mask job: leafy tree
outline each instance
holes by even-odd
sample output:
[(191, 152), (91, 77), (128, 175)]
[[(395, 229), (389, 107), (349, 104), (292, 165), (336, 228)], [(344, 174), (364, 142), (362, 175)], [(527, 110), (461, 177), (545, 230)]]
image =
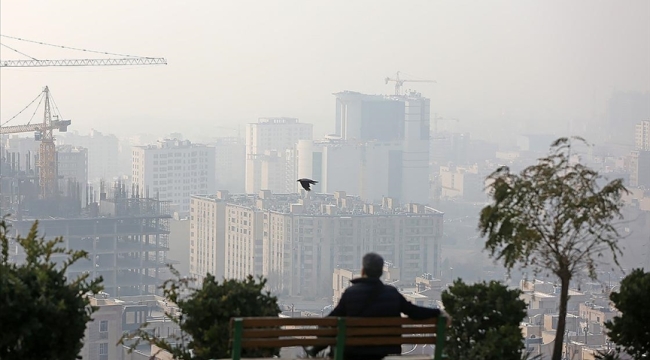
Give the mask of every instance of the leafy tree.
[[(176, 359), (206, 360), (216, 358), (227, 358), (231, 356), (229, 340), (231, 336), (230, 321), (232, 317), (254, 317), (277, 316), (281, 311), (277, 303), (277, 298), (268, 292), (263, 292), (267, 280), (259, 276), (259, 283), (251, 274), (244, 280), (225, 280), (220, 284), (213, 275), (207, 274), (200, 289), (191, 288), (192, 279), (181, 277), (177, 270), (170, 266), (175, 278), (166, 281), (162, 286), (164, 295), (169, 301), (177, 305), (180, 311), (178, 316), (166, 312), (166, 316), (180, 327), (181, 335), (171, 336), (167, 339), (151, 334), (147, 329), (148, 324), (143, 324), (139, 330), (134, 333), (123, 336), (119, 343), (124, 344), (127, 340), (137, 338), (131, 346), (131, 351), (143, 341), (156, 345), (162, 350), (169, 352)], [(253, 357), (271, 357), (279, 354), (279, 349), (242, 349), (242, 356)]]
[[(26, 256), (24, 263), (18, 264), (10, 262), (9, 255), (10, 240), (7, 232), (8, 226), (4, 219), (0, 222), (0, 239), (1, 247), (0, 270), (0, 359), (8, 360), (17, 359), (46, 359), (67, 360), (76, 359), (83, 345), (82, 341), (87, 322), (91, 320), (91, 315), (96, 309), (90, 306), (86, 294), (101, 292), (101, 278), (91, 282), (87, 281), (88, 275), (84, 275), (72, 281), (67, 281), (65, 273), (68, 267), (80, 259), (87, 257), (87, 252), (67, 250), (57, 246), (64, 241), (61, 237), (46, 242), (37, 232), (37, 221), (33, 225), (27, 237), (16, 237), (14, 241), (25, 250)], [(68, 259), (57, 264), (52, 258), (58, 255), (65, 255)]]
[(524, 356), (525, 350), (520, 324), (526, 315), (526, 303), (519, 298), (521, 291), (517, 289), (509, 289), (504, 285), (496, 281), (476, 283), (472, 285), (466, 285), (461, 279), (455, 281), (451, 287), (442, 293), (442, 299), (445, 309), (453, 318), (445, 350), (450, 360), (472, 359), (495, 360), (520, 360)]
[(627, 191), (619, 178), (600, 186), (602, 178), (597, 172), (578, 162), (572, 162), (572, 141), (567, 138), (561, 138), (552, 143), (550, 155), (539, 160), (537, 164), (524, 169), (520, 174), (514, 174), (506, 167), (501, 167), (488, 177), (491, 203), (481, 210), (479, 228), (483, 236), (487, 236), (486, 246), (491, 256), (502, 261), (509, 271), (518, 263), (523, 268), (531, 267), (537, 275), (540, 271), (549, 271), (558, 277), (561, 284), (559, 319), (556, 332), (552, 360), (561, 360), (570, 281), (579, 272), (586, 271), (591, 278), (596, 278), (596, 260), (606, 252), (612, 252), (614, 261), (618, 265), (617, 255), (621, 253), (617, 245), (618, 233), (612, 221), (621, 217), (622, 195)]
[(645, 272), (641, 269), (635, 269), (621, 281), (620, 291), (611, 293), (610, 298), (622, 315), (614, 317), (613, 321), (606, 322), (605, 325), (608, 330), (608, 335), (610, 339), (627, 353), (631, 355), (636, 359), (650, 358), (650, 308), (647, 303), (650, 292), (650, 272)]
[(595, 359), (600, 360), (621, 360), (621, 358), (618, 352), (613, 350), (600, 350), (602, 351), (598, 351), (595, 355)]

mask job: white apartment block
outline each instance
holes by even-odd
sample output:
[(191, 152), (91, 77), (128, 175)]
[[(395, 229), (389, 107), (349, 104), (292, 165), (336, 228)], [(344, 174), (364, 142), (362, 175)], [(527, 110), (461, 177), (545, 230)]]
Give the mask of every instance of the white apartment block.
[(166, 139), (158, 141), (155, 145), (133, 147), (132, 176), (132, 182), (142, 196), (158, 197), (163, 201), (171, 201), (172, 209), (181, 213), (190, 213), (190, 196), (197, 194), (207, 194), (215, 192), (215, 148), (199, 144), (193, 144), (187, 140)]
[(650, 151), (650, 121), (642, 121), (636, 124), (635, 131), (635, 150), (646, 151)]
[(255, 206), (255, 197), (246, 195), (231, 197), (227, 191), (220, 191), (215, 195), (192, 195), (190, 213), (190, 275), (200, 281), (209, 273), (215, 276), (218, 280), (225, 278), (230, 279), (243, 279), (250, 274), (262, 274), (261, 250), (262, 246), (262, 233), (260, 224), (262, 220)]
[[(247, 125), (246, 132), (246, 181), (245, 192), (251, 194), (256, 193), (261, 190), (274, 190), (272, 189), (262, 189), (262, 183), (263, 163), (266, 161), (267, 186), (269, 182), (286, 183), (289, 175), (284, 175), (281, 180), (267, 178), (278, 172), (271, 169), (269, 172), (269, 162), (271, 167), (278, 166), (286, 166), (286, 150), (290, 149), (294, 149), (298, 140), (307, 139), (312, 139), (313, 135), (313, 124), (300, 123), (298, 119), (292, 118), (260, 118), (257, 123), (251, 123)], [(267, 151), (276, 151), (276, 156), (279, 155), (280, 159), (269, 159)]]
[(257, 195), (229, 195), (226, 191), (213, 196), (193, 196), (191, 205), (190, 244), (190, 274), (201, 279), (208, 271), (217, 277), (242, 278), (250, 274), (267, 276), (271, 290), (294, 296), (332, 296), (332, 272), (337, 268), (357, 268), (364, 254), (371, 251), (376, 252), (400, 269), (403, 279), (413, 279), (425, 273), (438, 274), (439, 270), (443, 213), (423, 205), (415, 204), (398, 205), (394, 199), (385, 198), (381, 206), (362, 202), (358, 197), (348, 196), (343, 192), (337, 192), (333, 195), (311, 193), (308, 199), (296, 194), (273, 194), (269, 191), (262, 191)]

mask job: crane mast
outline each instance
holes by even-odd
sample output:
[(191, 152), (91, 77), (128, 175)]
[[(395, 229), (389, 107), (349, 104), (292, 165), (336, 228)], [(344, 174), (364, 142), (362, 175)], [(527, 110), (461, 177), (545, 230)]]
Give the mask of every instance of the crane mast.
[(58, 177), (56, 147), (55, 147), (52, 124), (52, 117), (50, 105), (49, 88), (46, 86), (44, 90), (44, 114), (42, 132), (42, 137), (39, 152), (39, 177), (41, 193), (42, 198), (46, 199), (54, 197), (58, 193), (57, 181)]

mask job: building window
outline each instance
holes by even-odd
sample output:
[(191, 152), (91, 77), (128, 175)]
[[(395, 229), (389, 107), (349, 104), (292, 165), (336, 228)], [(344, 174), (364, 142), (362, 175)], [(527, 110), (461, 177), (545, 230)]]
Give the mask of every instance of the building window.
[(99, 346), (99, 359), (102, 360), (108, 360), (108, 343), (100, 343)]
[(99, 331), (102, 332), (107, 332), (108, 330), (108, 321), (104, 320), (101, 320), (99, 326)]

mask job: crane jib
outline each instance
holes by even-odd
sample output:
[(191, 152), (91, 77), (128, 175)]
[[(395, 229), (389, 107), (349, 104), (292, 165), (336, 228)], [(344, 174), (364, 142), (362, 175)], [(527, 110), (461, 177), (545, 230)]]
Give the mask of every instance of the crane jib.
[(120, 59), (71, 59), (49, 60), (0, 60), (0, 67), (37, 67), (60, 66), (99, 66), (122, 65), (167, 65), (167, 62), (165, 58), (124, 58)]

